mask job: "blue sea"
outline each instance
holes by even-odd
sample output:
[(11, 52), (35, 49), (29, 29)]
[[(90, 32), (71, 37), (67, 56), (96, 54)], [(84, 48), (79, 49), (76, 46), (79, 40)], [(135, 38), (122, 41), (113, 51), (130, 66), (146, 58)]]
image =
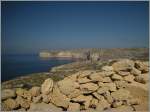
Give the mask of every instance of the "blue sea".
[(48, 72), (52, 67), (65, 64), (70, 63), (76, 60), (71, 59), (53, 58), (41, 58), (37, 55), (2, 55), (1, 58), (1, 78), (2, 82), (8, 80), (21, 76), (26, 75), (32, 73), (44, 72)]

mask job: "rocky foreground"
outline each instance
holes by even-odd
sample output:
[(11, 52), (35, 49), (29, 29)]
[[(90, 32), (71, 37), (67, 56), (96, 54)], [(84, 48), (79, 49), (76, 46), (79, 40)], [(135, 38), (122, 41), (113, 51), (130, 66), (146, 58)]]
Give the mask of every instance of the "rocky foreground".
[(116, 62), (104, 66), (99, 70), (85, 70), (79, 71), (71, 75), (66, 77), (62, 80), (55, 82), (50, 78), (46, 79), (40, 87), (33, 87), (28, 90), (22, 88), (6, 89), (2, 90), (2, 111), (9, 111), (13, 110), (17, 111), (47, 111), (51, 112), (70, 111), (91, 111), (91, 112), (95, 111), (102, 112), (100, 111), (109, 112), (121, 112), (144, 111), (148, 111), (148, 99), (149, 67), (148, 62), (128, 60), (129, 59), (123, 59)]

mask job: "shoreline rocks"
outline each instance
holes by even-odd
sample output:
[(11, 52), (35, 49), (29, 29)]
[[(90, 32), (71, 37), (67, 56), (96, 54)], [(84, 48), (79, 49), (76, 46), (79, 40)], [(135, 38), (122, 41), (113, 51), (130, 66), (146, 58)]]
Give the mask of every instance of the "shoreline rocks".
[(137, 84), (141, 85), (145, 85), (149, 82), (148, 77), (148, 67), (147, 63), (142, 62), (142, 63), (136, 61), (130, 60), (122, 60), (114, 62), (112, 65), (107, 66), (106, 64), (100, 71), (88, 70), (79, 71), (67, 77), (62, 80), (55, 83), (53, 81), (51, 78), (46, 79), (40, 87), (32, 87), (31, 89), (27, 90), (20, 88), (13, 90), (2, 90), (2, 102), (3, 110), (15, 110), (38, 111), (74, 111), (84, 111), (88, 110), (103, 111), (112, 111), (116, 112), (121, 111), (125, 109), (129, 111), (133, 111), (133, 105), (141, 105), (141, 99), (135, 98), (126, 87), (129, 85)]

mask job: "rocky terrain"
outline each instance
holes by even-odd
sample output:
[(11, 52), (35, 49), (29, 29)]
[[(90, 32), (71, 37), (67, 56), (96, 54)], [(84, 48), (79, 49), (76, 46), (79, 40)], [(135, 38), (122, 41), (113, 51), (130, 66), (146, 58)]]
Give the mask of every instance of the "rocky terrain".
[[(47, 111), (52, 112), (71, 111), (85, 111), (91, 112), (95, 111), (102, 112), (100, 111), (109, 112), (121, 112), (144, 111), (148, 111), (148, 99), (149, 69), (149, 65), (148, 61), (144, 61), (124, 59), (122, 59), (115, 61), (111, 61), (102, 65), (97, 67), (95, 65), (91, 70), (91, 66), (88, 66), (88, 68), (80, 70), (78, 68), (74, 71), (68, 73), (72, 73), (61, 80), (55, 81), (51, 78), (47, 78), (42, 84), (38, 86), (34, 86), (30, 89), (26, 89), (19, 87), (8, 89), (3, 89), (1, 93), (2, 100), (2, 104), (1, 106), (3, 111), (13, 110), (18, 111)], [(61, 70), (64, 67), (60, 67), (52, 70), (54, 72)], [(72, 68), (68, 69), (71, 70)]]

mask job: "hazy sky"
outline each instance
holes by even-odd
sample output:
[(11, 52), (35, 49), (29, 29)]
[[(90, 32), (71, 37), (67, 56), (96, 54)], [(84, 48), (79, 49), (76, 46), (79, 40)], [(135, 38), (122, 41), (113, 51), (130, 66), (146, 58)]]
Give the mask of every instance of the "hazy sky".
[(148, 35), (149, 29), (148, 30), (149, 22), (148, 24), (149, 16), (148, 7), (148, 2), (86, 2), (50, 2), (52, 1), (44, 2), (35, 2), (31, 1), (29, 2), (2, 2), (1, 6), (2, 16), (1, 14), (2, 26), (2, 53), (36, 53), (41, 50), (48, 49), (59, 49), (82, 48), (100, 48), (133, 47), (148, 47), (149, 33)]

